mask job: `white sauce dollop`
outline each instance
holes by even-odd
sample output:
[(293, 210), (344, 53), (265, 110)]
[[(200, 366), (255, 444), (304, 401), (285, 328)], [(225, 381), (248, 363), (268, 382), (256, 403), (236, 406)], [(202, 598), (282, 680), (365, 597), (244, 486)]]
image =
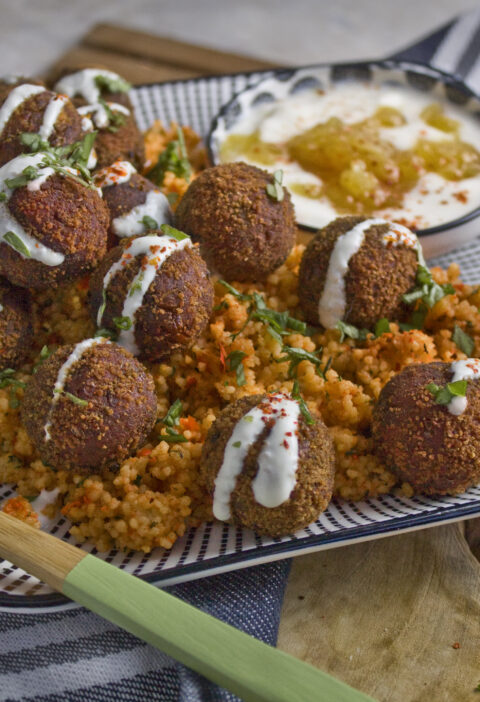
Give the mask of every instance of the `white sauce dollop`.
[[(100, 103), (96, 103), (77, 108), (78, 113), (82, 116), (87, 118), (91, 124), (93, 124), (100, 129), (108, 127), (110, 123), (109, 115), (104, 105)], [(113, 112), (121, 113), (125, 115), (130, 115), (130, 110), (124, 106), (117, 103), (106, 103)]]
[(170, 206), (167, 198), (161, 191), (153, 190), (148, 192), (145, 202), (133, 208), (128, 212), (112, 220), (112, 229), (115, 234), (120, 237), (132, 237), (144, 233), (146, 229), (142, 221), (145, 216), (150, 217), (156, 221), (159, 227), (163, 224), (170, 224), (172, 220), (172, 215)]
[(297, 402), (279, 392), (268, 396), (266, 400), (246, 413), (237, 423), (226, 445), (222, 464), (215, 480), (215, 487), (213, 501), (213, 513), (218, 520), (226, 521), (231, 517), (230, 502), (238, 475), (242, 472), (244, 462), (249, 450), (265, 428), (266, 424), (273, 420), (274, 424), (259, 454), (257, 475), (252, 482), (252, 488), (256, 501), (265, 507), (274, 508), (284, 503), (289, 497), (296, 483), (296, 473), (298, 466), (298, 424), (300, 409)]
[[(29, 190), (38, 190), (44, 181), (54, 173), (53, 168), (40, 166), (46, 155), (40, 152), (32, 155), (21, 155), (10, 161), (0, 168), (0, 191), (6, 194), (8, 200), (0, 201), (0, 237), (5, 244), (12, 246), (4, 237), (9, 232), (13, 232), (29, 251), (31, 258), (49, 266), (57, 266), (62, 264), (65, 258), (62, 253), (56, 252), (41, 243), (35, 238), (26, 232), (19, 222), (10, 212), (7, 206), (12, 190), (7, 186), (6, 181), (21, 175), (25, 168), (31, 166), (38, 169), (38, 177), (26, 184)], [(20, 251), (16, 251), (24, 258), (29, 258)]]
[(112, 71), (96, 69), (85, 69), (65, 76), (59, 80), (55, 86), (55, 91), (65, 94), (69, 97), (81, 96), (90, 104), (98, 103), (101, 94), (101, 90), (97, 85), (95, 80), (99, 75), (114, 81), (121, 80), (120, 76)]
[(15, 110), (25, 101), (29, 98), (35, 95), (46, 91), (46, 88), (38, 85), (28, 84), (23, 84), (18, 86), (11, 91), (2, 105), (0, 109), (0, 134), (2, 133), (7, 123)]
[[(140, 270), (133, 280), (126, 295), (122, 312), (122, 317), (129, 319), (131, 324), (130, 329), (122, 329), (116, 342), (135, 355), (139, 355), (140, 351), (135, 340), (135, 314), (141, 306), (145, 295), (154, 279), (157, 272), (168, 257), (176, 251), (192, 245), (191, 239), (187, 237), (181, 241), (165, 236), (150, 235), (132, 240), (130, 244), (125, 248), (120, 259), (113, 264), (104, 277), (103, 288), (105, 292), (111, 280), (118, 272), (134, 258), (140, 255), (144, 256)], [(97, 326), (101, 326), (103, 315), (101, 306), (97, 314)]]
[[(462, 380), (467, 380), (471, 379), (478, 380), (480, 377), (480, 359), (474, 358), (468, 358), (468, 359), (456, 361), (451, 364), (450, 370), (452, 373), (452, 378), (450, 382), (456, 382)], [(448, 411), (452, 414), (457, 416), (463, 414), (467, 406), (467, 396), (454, 396), (450, 401), (447, 406)]]
[(86, 351), (93, 346), (100, 343), (111, 343), (103, 337), (89, 338), (77, 344), (76, 344), (72, 352), (60, 368), (58, 372), (56, 381), (54, 386), (54, 390), (47, 421), (44, 426), (45, 439), (47, 442), (51, 440), (50, 430), (55, 406), (64, 389), (69, 373), (72, 368), (81, 358)]

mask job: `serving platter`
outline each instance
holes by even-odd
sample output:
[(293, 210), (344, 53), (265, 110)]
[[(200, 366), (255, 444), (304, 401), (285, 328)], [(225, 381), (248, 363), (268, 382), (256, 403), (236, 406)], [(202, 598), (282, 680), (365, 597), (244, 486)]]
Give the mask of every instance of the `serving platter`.
[[(219, 523), (207, 524), (190, 531), (169, 550), (157, 549), (149, 554), (114, 551), (99, 554), (93, 546), (82, 546), (88, 551), (123, 569), (149, 581), (163, 586), (278, 559), (460, 520), (480, 514), (480, 485), (454, 497), (431, 498), (420, 496), (410, 498), (389, 495), (357, 502), (334, 501), (315, 523), (293, 535), (275, 539), (259, 536), (250, 531)], [(136, 87), (131, 94), (140, 128), (145, 130), (157, 118), (168, 124), (172, 120), (190, 126), (205, 137), (210, 129), (211, 120), (221, 107), (240, 91), (272, 73), (272, 71), (196, 79)], [(44, 584), (4, 560), (0, 565), (0, 610), (34, 612), (56, 610), (75, 606)], [(476, 240), (462, 248), (429, 262), (429, 264), (446, 266), (454, 261), (460, 264), (464, 281), (471, 284), (480, 283), (480, 240)], [(63, 517), (44, 523), (43, 528), (58, 537), (74, 543), (69, 533), (69, 522)], [(0, 489), (0, 502), (14, 495), (14, 485), (2, 485)]]

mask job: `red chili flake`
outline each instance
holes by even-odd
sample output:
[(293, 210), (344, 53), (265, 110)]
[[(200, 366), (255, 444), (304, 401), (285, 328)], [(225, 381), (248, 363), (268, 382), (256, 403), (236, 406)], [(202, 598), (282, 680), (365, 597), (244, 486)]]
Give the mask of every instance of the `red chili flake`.
[(288, 431), (290, 432), (286, 432), (286, 436), (292, 437), (290, 436), (292, 436), (292, 432)]
[(456, 650), (460, 649), (461, 646), (459, 642), (456, 642), (452, 644), (452, 648)]
[(289, 447), (289, 444), (286, 439), (283, 441), (283, 445), (288, 451)]
[(453, 193), (453, 197), (454, 197), (460, 202), (464, 204), (468, 202), (468, 195), (467, 191), (458, 191), (460, 192)]
[(194, 376), (190, 376), (186, 381), (185, 386), (186, 389), (189, 389), (197, 384), (197, 380)]
[(224, 347), (221, 343), (219, 347), (220, 353), (220, 362), (223, 372), (227, 371), (226, 370), (226, 352)]

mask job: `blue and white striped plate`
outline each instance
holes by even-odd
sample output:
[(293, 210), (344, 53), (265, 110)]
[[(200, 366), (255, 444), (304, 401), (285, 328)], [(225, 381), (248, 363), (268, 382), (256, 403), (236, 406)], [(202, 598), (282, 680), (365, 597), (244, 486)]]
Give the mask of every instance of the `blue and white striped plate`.
[[(334, 501), (315, 523), (293, 535), (275, 539), (257, 536), (253, 532), (222, 524), (206, 524), (188, 533), (169, 551), (158, 549), (147, 555), (140, 553), (124, 553), (116, 550), (99, 555), (93, 547), (82, 547), (117, 566), (154, 583), (167, 585), (282, 558), (464, 519), (480, 514), (480, 486), (461, 495), (434, 499), (421, 496), (411, 498), (388, 496), (356, 502)], [(266, 73), (197, 79), (137, 88), (131, 93), (140, 127), (145, 130), (156, 118), (168, 123), (172, 120), (191, 126), (202, 135), (207, 135), (212, 117), (234, 94), (264, 77)], [(0, 610), (20, 610), (34, 612), (76, 606), (20, 569), (5, 561), (0, 563)], [(470, 283), (480, 282), (480, 240), (429, 263), (445, 266), (454, 260), (460, 264), (465, 282)], [(69, 522), (62, 517), (47, 526), (49, 532), (74, 544), (68, 532)], [(0, 501), (14, 494), (13, 486), (0, 486)]]

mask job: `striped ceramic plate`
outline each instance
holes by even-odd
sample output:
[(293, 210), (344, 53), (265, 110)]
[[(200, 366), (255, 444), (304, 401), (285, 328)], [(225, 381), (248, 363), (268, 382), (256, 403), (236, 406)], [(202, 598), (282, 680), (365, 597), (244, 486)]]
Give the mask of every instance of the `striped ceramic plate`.
[[(155, 583), (170, 584), (285, 557), (453, 521), (480, 514), (480, 486), (455, 497), (429, 498), (420, 496), (412, 498), (388, 496), (356, 502), (334, 501), (315, 523), (293, 535), (275, 539), (257, 536), (253, 532), (222, 524), (207, 524), (186, 534), (170, 551), (159, 549), (147, 555), (114, 551), (98, 555), (119, 567)], [(267, 74), (256, 74), (209, 78), (135, 88), (132, 96), (141, 128), (146, 128), (157, 118), (167, 123), (171, 120), (190, 125), (202, 135), (207, 135), (212, 118), (223, 104), (235, 93)], [(21, 570), (4, 561), (0, 563), (0, 609), (21, 609), (35, 611), (69, 606), (64, 598)], [(480, 240), (460, 250), (431, 262), (444, 266), (454, 260), (460, 264), (465, 282), (472, 283), (480, 281)], [(59, 537), (71, 542), (68, 521), (62, 517), (42, 527)], [(0, 487), (0, 501), (14, 494), (13, 485)], [(95, 548), (86, 546), (87, 550), (96, 554)]]

